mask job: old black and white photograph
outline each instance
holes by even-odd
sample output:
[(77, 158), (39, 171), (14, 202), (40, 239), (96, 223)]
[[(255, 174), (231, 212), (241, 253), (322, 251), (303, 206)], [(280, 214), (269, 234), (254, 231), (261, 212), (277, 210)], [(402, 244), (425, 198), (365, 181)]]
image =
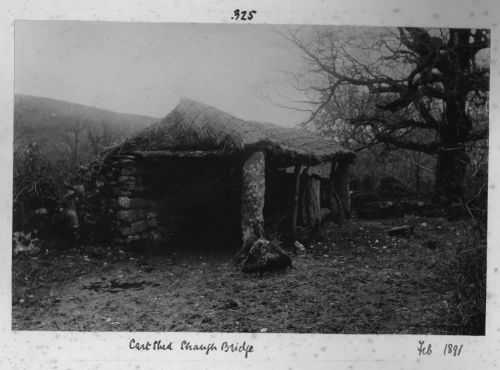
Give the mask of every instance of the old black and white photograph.
[(103, 22), (60, 20), (16, 20), (15, 27), (12, 235), (12, 331), (383, 334), (484, 336), (486, 323), (486, 285), (490, 55), (490, 30), (484, 28), (265, 24)]

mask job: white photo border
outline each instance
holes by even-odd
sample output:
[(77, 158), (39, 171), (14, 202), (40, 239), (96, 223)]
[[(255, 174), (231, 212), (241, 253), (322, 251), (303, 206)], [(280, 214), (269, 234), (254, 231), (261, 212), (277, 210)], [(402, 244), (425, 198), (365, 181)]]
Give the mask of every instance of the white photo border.
[[(219, 0), (181, 1), (151, 0), (134, 1), (74, 0), (46, 1), (6, 0), (0, 7), (0, 51), (2, 58), (0, 73), (0, 119), (2, 126), (0, 137), (0, 163), (3, 174), (0, 189), (1, 230), (0, 269), (0, 313), (1, 345), (0, 368), (71, 368), (133, 369), (138, 368), (195, 368), (218, 369), (222, 368), (349, 369), (408, 369), (419, 368), (488, 369), (498, 365), (500, 337), (499, 292), (499, 280), (500, 250), (496, 243), (500, 238), (498, 225), (500, 201), (499, 190), (500, 164), (500, 107), (500, 30), (497, 22), (500, 18), (500, 2), (496, 0), (473, 1), (461, 0), (367, 0), (293, 1), (277, 0), (237, 1)], [(488, 232), (487, 305), (486, 335), (477, 337), (459, 336), (387, 335), (263, 334), (187, 333), (71, 332), (13, 332), (11, 328), (11, 271), (13, 124), (14, 73), (14, 20), (60, 20), (142, 22), (235, 23), (231, 17), (235, 8), (257, 10), (252, 24), (318, 24), (331, 25), (457, 27), (491, 28), (491, 61)], [(185, 339), (199, 343), (230, 341), (251, 343), (256, 349), (247, 359), (239, 353), (200, 353), (176, 351), (166, 352), (137, 352), (129, 349), (130, 338), (179, 342)], [(448, 343), (464, 344), (464, 351), (460, 358), (437, 356), (419, 357), (416, 349), (420, 340), (433, 343), (436, 350)]]

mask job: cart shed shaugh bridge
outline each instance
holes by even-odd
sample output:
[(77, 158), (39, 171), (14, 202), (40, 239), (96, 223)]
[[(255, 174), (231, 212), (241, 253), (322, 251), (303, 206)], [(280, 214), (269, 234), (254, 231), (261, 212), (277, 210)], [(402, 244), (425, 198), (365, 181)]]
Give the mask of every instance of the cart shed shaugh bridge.
[[(281, 127), (273, 124), (242, 120), (217, 109), (189, 99), (182, 99), (175, 109), (163, 119), (116, 146), (102, 153), (100, 160), (102, 174), (105, 180), (103, 191), (114, 242), (119, 245), (152, 242), (162, 243), (181, 236), (194, 242), (198, 241), (231, 242), (244, 247), (266, 237), (269, 232), (277, 230), (281, 233), (294, 233), (298, 225), (316, 227), (325, 208), (334, 213), (350, 211), (348, 167), (355, 155), (336, 142), (303, 130)], [(329, 165), (330, 173), (326, 181), (321, 181), (317, 171), (318, 165)]]

